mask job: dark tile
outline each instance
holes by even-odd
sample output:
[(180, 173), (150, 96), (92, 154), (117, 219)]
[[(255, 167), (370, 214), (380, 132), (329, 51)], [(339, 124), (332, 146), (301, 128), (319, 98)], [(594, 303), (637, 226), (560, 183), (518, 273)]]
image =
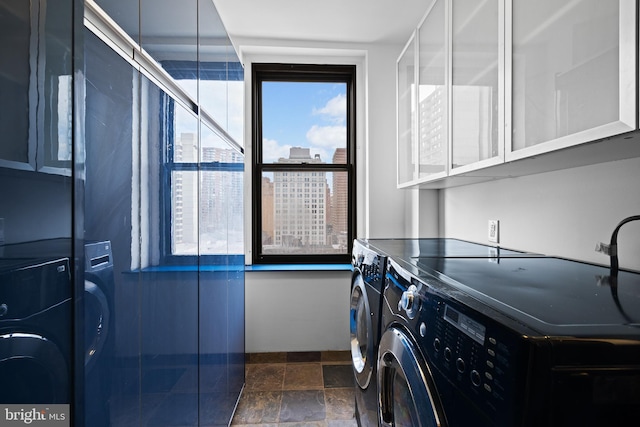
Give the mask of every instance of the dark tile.
[(358, 424), (354, 417), (353, 419), (349, 420), (328, 420), (327, 423), (327, 427), (358, 427)]
[(278, 420), (282, 398), (282, 392), (268, 391), (257, 391), (255, 392), (245, 392), (242, 397), (239, 403), (231, 425), (276, 423)]
[(351, 351), (323, 351), (321, 354), (322, 362), (325, 363), (330, 362), (351, 363)]
[(247, 354), (246, 361), (253, 364), (258, 363), (285, 363), (287, 360), (287, 352), (265, 352), (263, 353), (251, 353)]
[[(357, 427), (354, 415), (355, 410), (352, 367), (349, 352), (298, 352), (294, 353), (256, 353), (249, 355), (247, 361), (254, 360), (246, 366), (247, 383), (231, 425), (239, 427)], [(258, 364), (258, 360), (270, 361), (265, 364)]]
[(351, 365), (323, 365), (324, 388), (353, 387), (353, 373)]
[[(327, 427), (327, 425), (325, 421), (306, 421), (304, 422), (294, 422), (280, 423), (279, 422), (278, 427)], [(249, 426), (252, 427), (256, 427), (254, 426)]]
[(350, 420), (355, 418), (355, 397), (353, 388), (334, 388), (334, 389), (325, 389), (326, 419), (329, 420)]
[[(277, 427), (281, 426), (280, 424), (276, 423), (272, 423), (244, 424), (240, 424), (232, 423), (231, 426), (238, 427)], [(221, 426), (217, 426), (215, 427), (219, 427)]]
[(287, 362), (290, 363), (316, 362), (321, 362), (321, 352), (288, 352), (287, 355)]
[(320, 421), (324, 420), (326, 414), (325, 409), (324, 392), (321, 390), (311, 391), (304, 390), (300, 391), (283, 391), (279, 422), (293, 422)]
[(319, 390), (323, 389), (323, 380), (322, 371), (320, 363), (296, 363), (294, 364), (286, 364), (284, 383), (283, 390)]
[(246, 381), (245, 390), (250, 391), (255, 391), (259, 390), (266, 391), (278, 391), (282, 390), (284, 380), (285, 368), (286, 364), (258, 364), (254, 365), (247, 365), (246, 370)]

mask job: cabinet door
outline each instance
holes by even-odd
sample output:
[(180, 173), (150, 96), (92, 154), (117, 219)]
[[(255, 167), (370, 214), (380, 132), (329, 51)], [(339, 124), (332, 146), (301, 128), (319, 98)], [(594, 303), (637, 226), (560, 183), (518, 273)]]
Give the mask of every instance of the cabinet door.
[(40, 0), (40, 19), (45, 21), (40, 23), (40, 42), (38, 80), (42, 87), (38, 87), (40, 105), (37, 110), (37, 128), (43, 130), (38, 132), (38, 147), (36, 157), (37, 171), (42, 172), (71, 176), (73, 107), (72, 92), (73, 81), (72, 44), (72, 20), (73, 2), (69, 0), (59, 0), (55, 2)]
[(445, 176), (447, 172), (448, 119), (447, 64), (447, 40), (446, 9), (444, 0), (435, 0), (418, 29), (418, 115), (418, 176), (421, 181)]
[(397, 151), (398, 186), (414, 181), (417, 175), (416, 170), (416, 164), (415, 121), (416, 108), (415, 95), (415, 81), (416, 77), (415, 63), (416, 59), (415, 44), (415, 37), (412, 36), (398, 60), (397, 65)]
[(67, 175), (71, 174), (72, 122), (72, 57), (71, 53), (72, 39), (72, 0), (60, 0), (53, 6), (44, 0), (32, 1), (0, 0), (0, 37), (2, 41), (0, 49), (0, 139), (0, 167)]
[(511, 0), (511, 36), (512, 48), (510, 61), (512, 94), (510, 139), (507, 161), (603, 138), (636, 129), (635, 95), (636, 91), (635, 70), (636, 65), (635, 32), (636, 1), (628, 0), (611, 1), (591, 0), (576, 0), (560, 4), (555, 0), (542, 0), (533, 2), (525, 0)]
[[(0, 5), (0, 64), (0, 167), (6, 167), (29, 170), (35, 170), (36, 134), (35, 123), (37, 100), (37, 55), (29, 53), (37, 51), (38, 42), (37, 31), (32, 33), (32, 27), (37, 28), (38, 20), (33, 15), (29, 2), (21, 1), (1, 0)], [(38, 3), (35, 3), (33, 8), (37, 10)]]
[(451, 134), (451, 173), (461, 172), (498, 163), (503, 160), (503, 120), (504, 116), (503, 89), (503, 66), (504, 62), (502, 20), (504, 12), (500, 0), (489, 0), (481, 2), (474, 0), (457, 0), (452, 3), (452, 19), (451, 41), (452, 51)]

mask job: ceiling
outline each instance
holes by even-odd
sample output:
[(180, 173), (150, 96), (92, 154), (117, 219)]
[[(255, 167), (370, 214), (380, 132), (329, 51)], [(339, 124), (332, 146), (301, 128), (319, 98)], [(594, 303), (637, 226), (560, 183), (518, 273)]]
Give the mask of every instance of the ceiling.
[(304, 41), (322, 43), (356, 43), (403, 44), (407, 41), (431, 2), (426, 0), (242, 0), (213, 0), (230, 37), (235, 41), (242, 39), (271, 39), (285, 41)]

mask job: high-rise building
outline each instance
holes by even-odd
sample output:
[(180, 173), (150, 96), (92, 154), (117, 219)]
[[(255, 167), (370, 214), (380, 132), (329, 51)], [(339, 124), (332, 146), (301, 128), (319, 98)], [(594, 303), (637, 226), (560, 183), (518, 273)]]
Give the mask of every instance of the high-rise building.
[(262, 240), (263, 245), (273, 245), (274, 243), (275, 228), (274, 215), (274, 184), (269, 177), (262, 177), (262, 197), (261, 201), (262, 207)]
[[(274, 173), (273, 193), (274, 203), (274, 236), (273, 243), (278, 252), (294, 251), (299, 252), (300, 248), (324, 246), (327, 244), (327, 230), (326, 211), (328, 203), (326, 190), (327, 186), (326, 172), (320, 171), (280, 171)], [(289, 158), (280, 158), (277, 163), (296, 163), (319, 164), (323, 163), (319, 155), (311, 157), (309, 148), (291, 147)]]
[[(348, 177), (346, 172), (334, 172), (332, 181), (333, 185), (331, 199), (331, 213), (330, 222), (332, 229), (333, 240), (332, 243), (346, 248), (346, 237), (348, 230), (348, 193)], [(337, 148), (333, 154), (333, 164), (345, 164), (347, 160), (346, 148)]]

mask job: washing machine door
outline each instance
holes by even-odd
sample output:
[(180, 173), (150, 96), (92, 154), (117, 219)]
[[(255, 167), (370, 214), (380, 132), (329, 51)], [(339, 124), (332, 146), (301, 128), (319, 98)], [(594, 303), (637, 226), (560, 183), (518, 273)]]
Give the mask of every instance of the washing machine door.
[(440, 402), (430, 370), (412, 341), (402, 329), (392, 326), (386, 330), (381, 338), (378, 359), (378, 371), (379, 403), (381, 426), (408, 427), (447, 427), (445, 415)]
[(70, 396), (68, 367), (61, 350), (54, 342), (38, 334), (17, 332), (0, 333), (0, 402), (4, 404), (58, 404), (69, 403)]
[(363, 389), (367, 388), (371, 380), (373, 369), (373, 364), (376, 363), (375, 357), (373, 325), (371, 317), (371, 311), (367, 294), (367, 289), (360, 270), (356, 269), (353, 276), (350, 309), (350, 333), (352, 364), (358, 386)]
[(99, 358), (109, 333), (109, 323), (110, 313), (107, 298), (99, 286), (89, 280), (85, 280), (84, 304), (85, 350), (85, 371), (90, 371)]

